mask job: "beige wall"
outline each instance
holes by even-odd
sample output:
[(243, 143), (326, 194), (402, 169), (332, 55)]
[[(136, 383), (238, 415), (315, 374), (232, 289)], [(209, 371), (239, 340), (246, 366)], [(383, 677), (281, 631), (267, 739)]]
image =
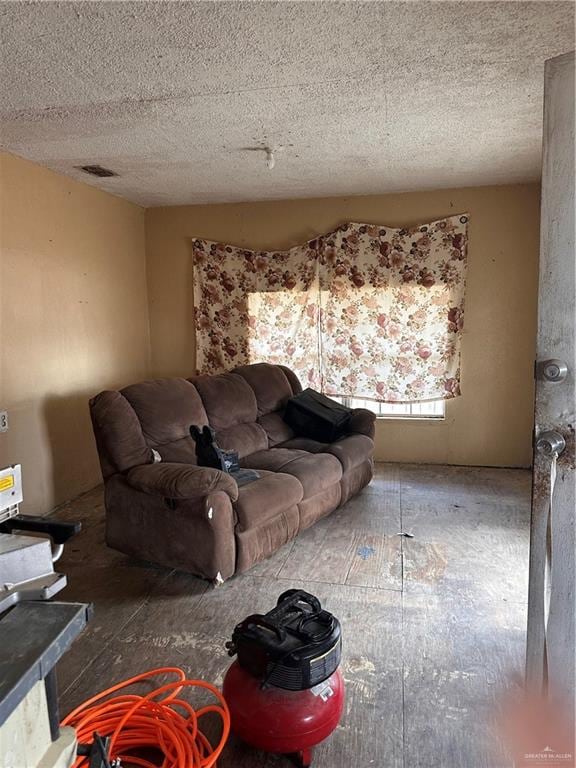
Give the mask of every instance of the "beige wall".
[(126, 384), (147, 377), (149, 368), (149, 337), (144, 244), (144, 209), (10, 155), (0, 155), (1, 189), (0, 254), (0, 407), (9, 409), (10, 432), (0, 435), (0, 466), (21, 461), (24, 473), (25, 511), (39, 513), (101, 482), (88, 414), (87, 398), (105, 387)]
[(217, 239), (252, 248), (282, 248), (297, 244), (348, 220), (400, 226), (429, 221), (458, 212), (470, 212), (470, 244), (462, 370), (462, 397), (448, 403), (444, 422), (379, 421), (377, 427), (376, 456), (383, 460), (507, 466), (524, 466), (530, 464), (533, 399), (533, 364), (535, 344), (539, 213), (539, 185), (514, 185), (364, 197), (320, 199), (147, 209), (146, 214), (146, 239), (153, 374), (158, 376), (190, 375), (194, 367), (191, 237)]
[(0, 466), (17, 461), (24, 466), (26, 511), (42, 513), (101, 481), (88, 415), (87, 398), (103, 388), (120, 386), (149, 376), (189, 375), (194, 369), (191, 238), (197, 236), (260, 248), (290, 247), (349, 219), (401, 226), (466, 211), (470, 213), (470, 254), (463, 361), (463, 397), (448, 403), (445, 422), (378, 422), (376, 457), (384, 460), (503, 465), (529, 465), (532, 418), (532, 368), (536, 314), (539, 204), (538, 185), (449, 190), (401, 195), (150, 209), (146, 210), (7, 154), (0, 154), (0, 407), (9, 410), (10, 431), (0, 435)]

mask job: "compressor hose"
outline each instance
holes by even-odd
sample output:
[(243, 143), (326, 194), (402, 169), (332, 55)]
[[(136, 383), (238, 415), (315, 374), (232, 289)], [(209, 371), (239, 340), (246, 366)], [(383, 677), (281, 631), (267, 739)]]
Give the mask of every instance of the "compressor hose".
[[(121, 766), (134, 766), (148, 768), (216, 768), (216, 762), (224, 747), (230, 733), (230, 714), (223, 696), (215, 686), (200, 680), (188, 679), (184, 671), (176, 667), (165, 667), (151, 670), (123, 681), (88, 699), (64, 718), (61, 725), (74, 727), (79, 744), (92, 744), (95, 731), (102, 737), (110, 737), (108, 760), (119, 758)], [(112, 695), (119, 691), (140, 682), (149, 680), (160, 675), (176, 675), (177, 681), (161, 685), (143, 696), (134, 694)], [(222, 732), (218, 744), (214, 747), (199, 727), (199, 718), (209, 713), (215, 713), (222, 721)], [(179, 695), (185, 689), (205, 689), (213, 695), (217, 702), (197, 709)], [(73, 768), (88, 768), (90, 756), (77, 756)], [(159, 760), (151, 763), (150, 750), (153, 755), (159, 753)]]

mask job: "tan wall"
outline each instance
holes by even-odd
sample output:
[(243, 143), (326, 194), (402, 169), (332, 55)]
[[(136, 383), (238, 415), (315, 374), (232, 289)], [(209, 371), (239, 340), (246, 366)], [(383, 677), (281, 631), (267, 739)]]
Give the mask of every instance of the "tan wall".
[(539, 186), (531, 185), (451, 190), (399, 195), (150, 209), (146, 210), (9, 155), (0, 154), (1, 190), (0, 225), (0, 407), (9, 410), (10, 431), (0, 435), (0, 466), (17, 461), (24, 466), (26, 511), (41, 513), (101, 481), (87, 410), (87, 399), (102, 388), (119, 386), (148, 377), (150, 346), (144, 251), (146, 245), (153, 376), (188, 375), (194, 370), (191, 238), (197, 236), (260, 248), (290, 247), (349, 219), (401, 226), (466, 211), (470, 212), (470, 255), (463, 362), (463, 397), (448, 403), (445, 422), (379, 421), (376, 454), (382, 460), (502, 465), (529, 465), (532, 418), (532, 368), (536, 314), (539, 204)]
[(444, 422), (378, 421), (375, 455), (381, 460), (484, 465), (523, 466), (530, 464), (533, 403), (533, 364), (535, 345), (539, 212), (539, 186), (533, 184), (448, 190), (380, 196), (282, 201), (240, 204), (159, 208), (146, 210), (146, 236), (153, 373), (158, 376), (190, 375), (194, 368), (194, 348), (191, 237), (217, 239), (252, 248), (282, 248), (297, 244), (348, 220), (402, 226), (429, 221), (458, 212), (470, 212), (470, 250), (462, 366), (462, 397), (448, 403)]
[(147, 377), (149, 365), (149, 335), (146, 284), (144, 232), (144, 209), (9, 155), (0, 155), (1, 187), (0, 256), (0, 407), (9, 409), (10, 432), (0, 435), (0, 466), (21, 461), (24, 473), (25, 511), (39, 513), (101, 482), (88, 414), (87, 398), (105, 387), (126, 384)]

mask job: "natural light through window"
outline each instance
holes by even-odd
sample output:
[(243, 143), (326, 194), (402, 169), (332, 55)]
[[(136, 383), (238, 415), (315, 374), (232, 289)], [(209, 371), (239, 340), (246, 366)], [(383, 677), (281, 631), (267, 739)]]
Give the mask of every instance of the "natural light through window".
[[(339, 389), (342, 369), (338, 359), (339, 347), (347, 347), (346, 341), (339, 338), (354, 337), (361, 346), (365, 339), (372, 339), (369, 326), (352, 328), (357, 332), (350, 335), (350, 318), (345, 317), (346, 313), (334, 311), (334, 302), (338, 301), (326, 291), (319, 291), (315, 284), (309, 290), (269, 291), (248, 293), (248, 326), (247, 343), (250, 362), (264, 361), (274, 364), (289, 364), (301, 380), (303, 385), (329, 393)], [(445, 401), (440, 399), (403, 403), (385, 402), (353, 396), (333, 398), (350, 407), (370, 409), (380, 418), (403, 419), (444, 419)], [(390, 328), (388, 361), (380, 360), (380, 366), (364, 359), (365, 355), (350, 354), (348, 360), (349, 371), (346, 383), (353, 386), (353, 377), (357, 376), (361, 384), (361, 374), (368, 374), (372, 368), (379, 368), (384, 384), (390, 376), (411, 375), (411, 356), (402, 349), (401, 335), (396, 339), (395, 328)], [(368, 305), (376, 299), (366, 290), (359, 290), (361, 301)], [(417, 297), (429, 295), (418, 287), (409, 290)], [(379, 298), (381, 304), (386, 308), (388, 299), (385, 290)], [(414, 311), (410, 319), (413, 324), (419, 321), (418, 311)], [(440, 290), (436, 301), (446, 301)], [(318, 335), (325, 331), (320, 344)], [(403, 362), (402, 369), (397, 368)]]
[(423, 402), (407, 403), (387, 403), (379, 402), (358, 398), (352, 398), (340, 397), (335, 399), (352, 408), (365, 408), (372, 411), (380, 418), (419, 419), (443, 419), (445, 416), (445, 401), (441, 400)]

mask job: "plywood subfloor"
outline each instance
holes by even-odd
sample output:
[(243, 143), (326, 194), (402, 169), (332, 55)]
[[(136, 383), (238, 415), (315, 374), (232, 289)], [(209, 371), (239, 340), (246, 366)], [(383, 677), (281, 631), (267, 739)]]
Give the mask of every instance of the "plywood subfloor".
[[(216, 588), (194, 577), (133, 560), (104, 546), (104, 504), (100, 488), (63, 507), (60, 516), (83, 521), (83, 532), (68, 545), (59, 565), (70, 581), (61, 598), (93, 602), (95, 611), (92, 623), (58, 666), (62, 713), (109, 684), (156, 666), (182, 666), (188, 674), (220, 684), (230, 661), (224, 647), (236, 622), (250, 613), (269, 610), (283, 590), (300, 586), (316, 594), (343, 622), (347, 698), (345, 714), (337, 731), (315, 751), (315, 768), (507, 768), (512, 765), (492, 723), (503, 693), (520, 687), (525, 641), (527, 591), (530, 473), (520, 470), (379, 464), (372, 484), (360, 495), (249, 572)], [(255, 752), (231, 738), (219, 768), (288, 768), (286, 758)]]

